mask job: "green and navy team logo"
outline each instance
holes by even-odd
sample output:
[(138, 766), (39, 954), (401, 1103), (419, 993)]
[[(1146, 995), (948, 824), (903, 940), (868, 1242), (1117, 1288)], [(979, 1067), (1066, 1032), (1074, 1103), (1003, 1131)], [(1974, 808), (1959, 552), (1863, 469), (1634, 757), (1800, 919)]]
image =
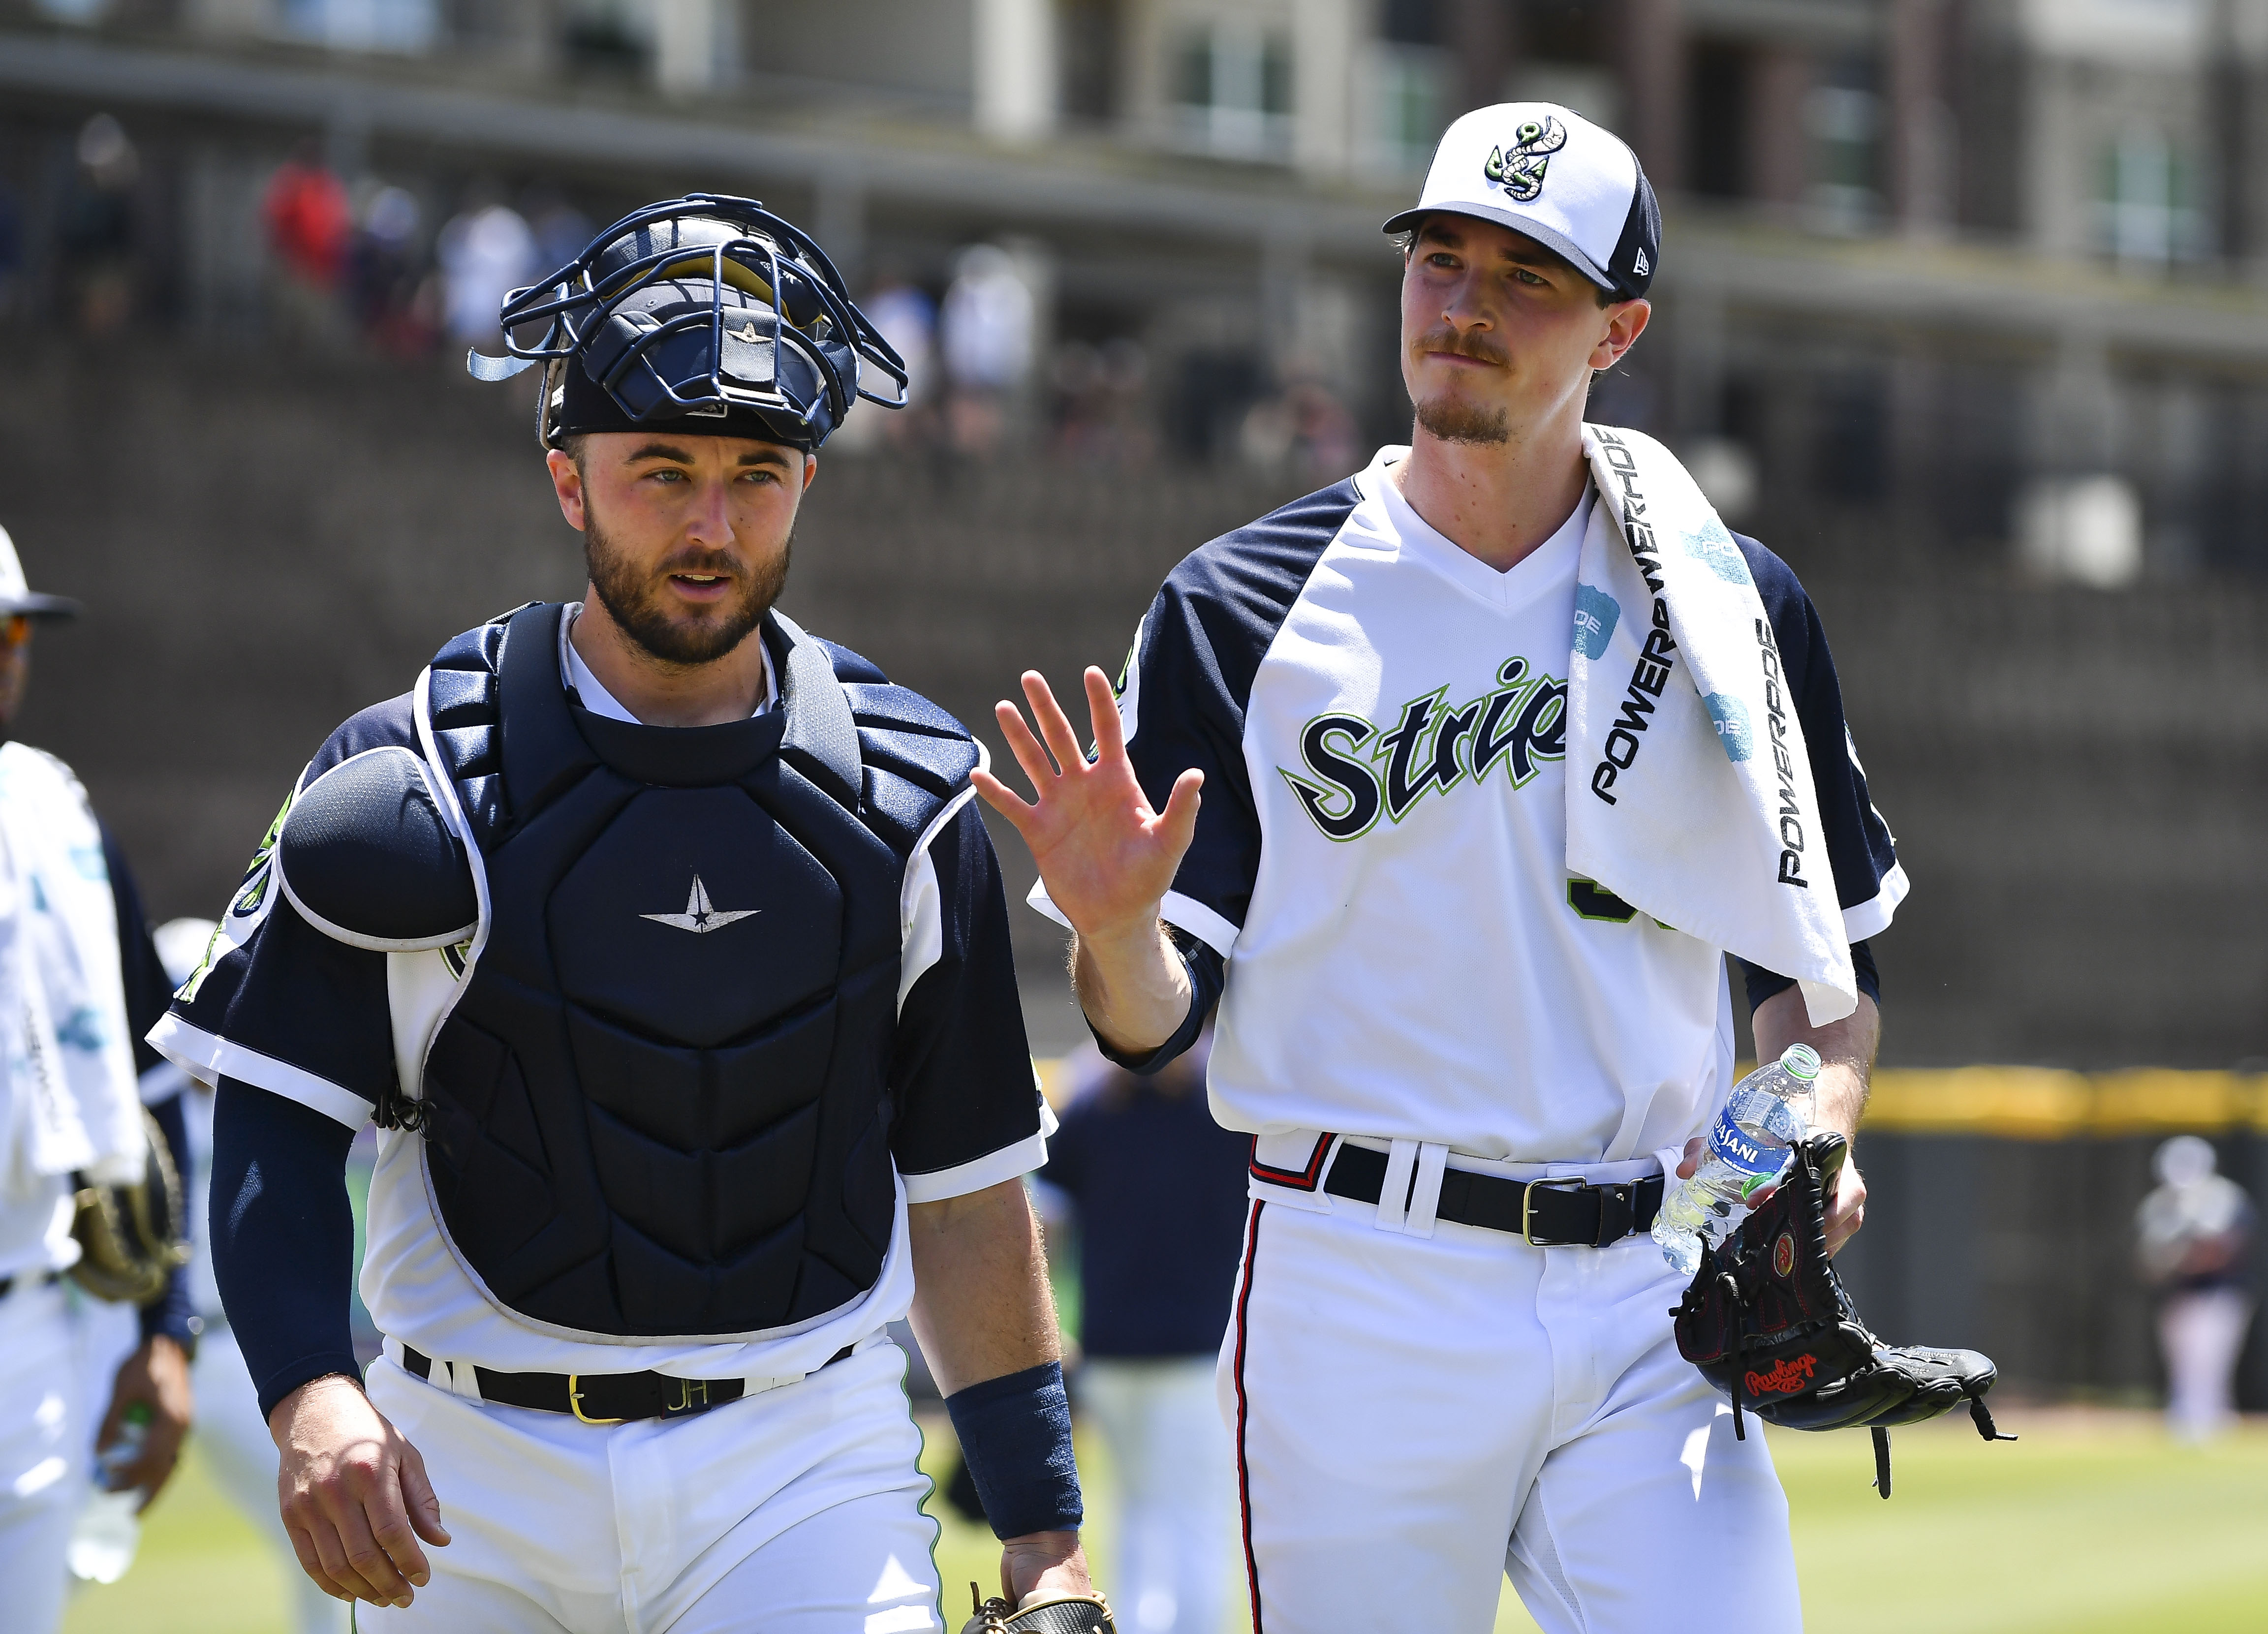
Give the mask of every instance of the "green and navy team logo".
[(1564, 148), (1569, 137), (1566, 129), (1556, 117), (1548, 116), (1542, 121), (1525, 121), (1517, 128), (1513, 143), (1491, 149), (1483, 170), (1488, 181), (1502, 186), (1514, 202), (1528, 203), (1539, 196), (1545, 180), (1550, 156)]
[(272, 876), (272, 856), (281, 828), (296, 798), (296, 786), (282, 804), (246, 869), (239, 888), (231, 905), (230, 917), (237, 920), (256, 916), (266, 900)]
[(1429, 793), (1447, 795), (1465, 784), (1480, 784), (1501, 764), (1513, 790), (1531, 782), (1543, 762), (1565, 758), (1566, 682), (1532, 672), (1526, 658), (1513, 657), (1497, 671), (1498, 688), (1469, 703), (1449, 706), (1447, 684), (1405, 703), (1391, 728), (1383, 729), (1358, 714), (1336, 712), (1321, 714), (1306, 724), (1300, 739), (1304, 773), (1278, 768), (1320, 833), (1332, 841), (1351, 841), (1367, 834), (1381, 817), (1396, 825)]

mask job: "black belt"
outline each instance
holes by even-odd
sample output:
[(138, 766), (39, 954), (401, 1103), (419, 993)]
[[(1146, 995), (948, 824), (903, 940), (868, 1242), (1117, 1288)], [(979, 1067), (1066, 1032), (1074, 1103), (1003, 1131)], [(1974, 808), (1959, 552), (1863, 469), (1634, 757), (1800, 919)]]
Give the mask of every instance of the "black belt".
[(4, 1299), (20, 1284), (28, 1286), (49, 1286), (60, 1281), (63, 1273), (50, 1270), (39, 1274), (36, 1277), (0, 1277), (0, 1299)]
[[(1547, 1178), (1530, 1182), (1454, 1168), (1443, 1169), (1437, 1218), (1516, 1234), (1533, 1246), (1603, 1246), (1650, 1229), (1664, 1195), (1664, 1179), (1657, 1174), (1632, 1181), (1593, 1185), (1576, 1177)], [(1322, 1186), (1329, 1194), (1373, 1204), (1379, 1201), (1389, 1161), (1388, 1154), (1342, 1141)]]
[[(623, 1374), (588, 1375), (495, 1371), (477, 1366), (474, 1369), (482, 1401), (571, 1416), (585, 1424), (608, 1424), (642, 1419), (671, 1419), (692, 1416), (739, 1399), (746, 1393), (746, 1380), (737, 1378), (707, 1380), (681, 1379), (649, 1371)], [(430, 1381), (433, 1360), (416, 1349), (403, 1345), (404, 1365), (416, 1378)], [(845, 1346), (821, 1365), (829, 1365), (850, 1355), (854, 1347)]]

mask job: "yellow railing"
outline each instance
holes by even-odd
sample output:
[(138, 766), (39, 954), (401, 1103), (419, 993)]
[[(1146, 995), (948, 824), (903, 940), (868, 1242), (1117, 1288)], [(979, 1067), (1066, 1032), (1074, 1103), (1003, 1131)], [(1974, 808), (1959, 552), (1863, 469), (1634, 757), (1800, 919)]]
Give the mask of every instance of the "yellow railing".
[(2021, 1067), (1972, 1067), (1936, 1071), (1883, 1069), (1876, 1072), (1864, 1129), (1886, 1132), (1962, 1133), (2036, 1139), (2180, 1132), (2214, 1133), (2245, 1128), (2268, 1131), (2268, 1076), (2154, 1069), (2095, 1074)]
[[(2195, 1132), (2211, 1134), (2248, 1128), (2268, 1133), (2268, 1075), (2154, 1069), (2092, 1074), (2044, 1068), (1978, 1066), (1941, 1070), (1885, 1069), (1877, 1071), (1863, 1130), (1870, 1132), (1977, 1135), (2029, 1139)], [(1042, 1058), (1035, 1064), (1052, 1100), (1063, 1087), (1057, 1060)]]

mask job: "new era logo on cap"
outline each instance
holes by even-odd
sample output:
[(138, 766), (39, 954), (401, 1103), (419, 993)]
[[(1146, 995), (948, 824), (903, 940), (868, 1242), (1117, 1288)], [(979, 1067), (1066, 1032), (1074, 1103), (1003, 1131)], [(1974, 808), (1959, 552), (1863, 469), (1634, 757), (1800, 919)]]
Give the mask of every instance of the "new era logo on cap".
[(1624, 299), (1644, 295), (1650, 284), (1660, 251), (1660, 216), (1653, 191), (1630, 147), (1610, 132), (1557, 104), (1530, 102), (1497, 105), (1467, 113), (1442, 136), (1418, 205), (1384, 224), (1389, 234), (1413, 228), (1430, 211), (1451, 211), (1491, 220), (1535, 239), (1561, 254), (1593, 281)]

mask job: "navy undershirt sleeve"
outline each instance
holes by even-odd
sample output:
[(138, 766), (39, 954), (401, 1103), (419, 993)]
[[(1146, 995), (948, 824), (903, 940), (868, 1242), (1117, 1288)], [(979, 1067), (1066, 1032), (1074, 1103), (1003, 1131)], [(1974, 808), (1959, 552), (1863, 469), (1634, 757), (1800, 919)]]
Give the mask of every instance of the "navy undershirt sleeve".
[[(147, 1041), (147, 1034), (162, 1019), (171, 998), (172, 983), (153, 944), (134, 875), (113, 832), (98, 820), (102, 852), (113, 894), (123, 996), (137, 1075), (165, 1066), (164, 1060)], [(186, 1266), (173, 1270), (162, 1294), (136, 1312), (140, 1334), (144, 1342), (162, 1333), (188, 1347), (199, 1329)], [(150, 1111), (166, 1140), (176, 1173), (187, 1181), (190, 1169), (185, 1113), (179, 1093), (151, 1104)]]
[[(1745, 987), (1751, 1012), (1768, 999), (1797, 984), (1794, 979), (1741, 960)], [(1862, 939), (1852, 945), (1851, 951), (1859, 990), (1874, 1001), (1879, 1009), (1881, 1002), (1881, 989), (1876, 964), (1868, 940)]]
[(1177, 1030), (1155, 1049), (1138, 1055), (1122, 1054), (1089, 1025), (1099, 1049), (1111, 1063), (1143, 1077), (1152, 1076), (1191, 1048), (1221, 995), (1225, 985), (1225, 961), (1216, 950), (1196, 936), (1169, 924), (1166, 931), (1182, 959), (1193, 990), (1190, 1005)]
[(355, 1131), (324, 1115), (276, 1094), (224, 1077), (216, 1100), (209, 1239), (224, 1305), (257, 1392), (263, 1418), (298, 1385), (334, 1373), (360, 1379), (350, 1325), (350, 1296), (353, 1269), (353, 1220), (343, 1175)]

